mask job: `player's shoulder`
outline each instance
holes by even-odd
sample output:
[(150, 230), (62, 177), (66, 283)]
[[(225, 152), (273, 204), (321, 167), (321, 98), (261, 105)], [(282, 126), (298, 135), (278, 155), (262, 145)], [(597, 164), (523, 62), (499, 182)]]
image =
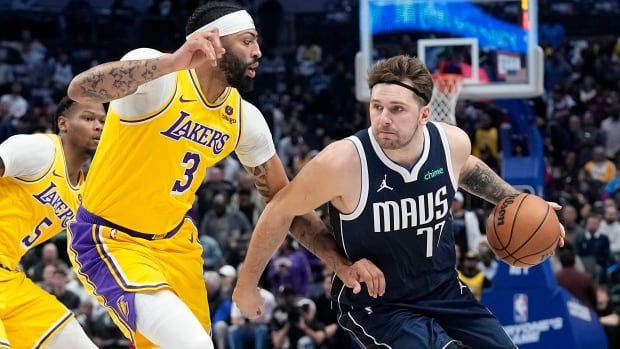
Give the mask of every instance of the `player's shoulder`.
[(139, 48), (133, 49), (126, 53), (120, 60), (136, 60), (156, 58), (165, 54), (158, 50), (151, 48), (143, 47)]
[(260, 117), (260, 118), (264, 118), (264, 117), (261, 111), (254, 105), (250, 102), (242, 98), (241, 101), (241, 105), (242, 111), (243, 113), (251, 118)]
[(315, 158), (317, 162), (321, 162), (325, 166), (337, 168), (347, 168), (354, 163), (359, 163), (359, 157), (356, 145), (353, 142), (351, 138), (346, 138), (331, 143), (324, 148)]
[(444, 132), (447, 138), (451, 145), (460, 146), (470, 144), (470, 139), (466, 132), (457, 126), (442, 122), (433, 122), (440, 130)]

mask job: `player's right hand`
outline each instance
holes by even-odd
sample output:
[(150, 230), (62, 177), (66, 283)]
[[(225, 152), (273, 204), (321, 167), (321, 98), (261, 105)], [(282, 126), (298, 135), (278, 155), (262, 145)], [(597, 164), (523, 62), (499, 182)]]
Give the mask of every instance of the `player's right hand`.
[(265, 302), (259, 291), (259, 287), (251, 287), (249, 288), (241, 286), (238, 284), (235, 288), (232, 295), (232, 299), (239, 309), (242, 315), (247, 318), (251, 320), (255, 319), (261, 315), (264, 311), (265, 306)]
[(217, 62), (225, 52), (220, 40), (218, 28), (213, 28), (208, 30), (193, 33), (179, 49), (173, 53), (175, 65), (177, 70), (192, 69), (209, 62), (213, 66), (217, 66)]
[(381, 270), (373, 263), (367, 259), (364, 258), (357, 261), (351, 265), (345, 266), (336, 271), (336, 274), (346, 286), (352, 289), (354, 294), (358, 294), (361, 290), (361, 283), (365, 283), (370, 297), (376, 298), (384, 295), (386, 286), (385, 276)]

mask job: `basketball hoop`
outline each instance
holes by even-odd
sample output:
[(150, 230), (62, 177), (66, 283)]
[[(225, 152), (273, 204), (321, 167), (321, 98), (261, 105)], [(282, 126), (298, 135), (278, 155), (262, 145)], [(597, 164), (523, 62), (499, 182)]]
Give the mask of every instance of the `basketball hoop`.
[(456, 126), (455, 110), (456, 104), (463, 85), (463, 78), (461, 75), (453, 74), (438, 74), (433, 76), (434, 83), (433, 94), (430, 102), (431, 114), (430, 119), (433, 121), (445, 122)]

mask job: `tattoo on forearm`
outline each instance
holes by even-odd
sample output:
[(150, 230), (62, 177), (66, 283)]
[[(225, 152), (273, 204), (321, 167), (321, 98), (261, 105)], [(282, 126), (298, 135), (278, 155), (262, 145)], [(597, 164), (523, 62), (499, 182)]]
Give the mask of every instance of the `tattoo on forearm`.
[(485, 164), (480, 161), (474, 167), (465, 177), (460, 184), (460, 186), (469, 192), (495, 204), (503, 198), (510, 195), (518, 194), (518, 191), (507, 183)]
[(266, 162), (256, 167), (246, 167), (246, 170), (253, 175), (255, 184), (258, 191), (263, 197), (267, 202), (272, 199), (274, 194), (271, 190), (268, 184), (267, 177), (268, 179), (267, 172), (267, 167)]
[[(90, 99), (94, 103), (103, 103), (126, 96), (134, 92), (141, 85), (158, 77), (157, 72), (159, 58), (145, 60), (135, 60), (115, 62), (96, 67), (82, 73), (76, 78), (78, 86), (83, 96)], [(113, 69), (108, 65), (114, 65)]]
[(290, 230), (292, 235), (311, 252), (323, 260), (330, 268), (334, 268), (338, 260), (338, 254), (332, 254), (328, 251), (340, 251), (333, 236), (329, 230), (317, 216), (317, 222), (314, 224), (307, 216), (298, 216), (294, 218)]

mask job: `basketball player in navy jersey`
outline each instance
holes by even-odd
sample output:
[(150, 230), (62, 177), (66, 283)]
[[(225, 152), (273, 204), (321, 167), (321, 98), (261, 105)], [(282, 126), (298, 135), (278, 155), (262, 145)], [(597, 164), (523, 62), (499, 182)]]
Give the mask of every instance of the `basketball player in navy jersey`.
[[(493, 314), (477, 301), (466, 286), (459, 282), (455, 269), (455, 245), (449, 208), (458, 187), (493, 203), (519, 192), (503, 180), (479, 159), (471, 155), (471, 145), (468, 135), (457, 127), (429, 121), (429, 101), (432, 95), (433, 83), (431, 76), (420, 60), (406, 56), (396, 56), (377, 63), (368, 74), (371, 91), (370, 111), (371, 127), (343, 140), (331, 144), (305, 166), (290, 184), (279, 192), (267, 206), (257, 224), (233, 297), (241, 310), (247, 317), (256, 317), (262, 310), (262, 301), (256, 287), (260, 276), (270, 257), (283, 240), (294, 216), (306, 213), (329, 201), (334, 237), (350, 261), (367, 259), (384, 272), (386, 285), (363, 285), (379, 292), (365, 292), (347, 287), (336, 277), (332, 290), (339, 314), (339, 322), (364, 348), (516, 348)], [(353, 272), (344, 267), (335, 274), (342, 275)], [(550, 203), (556, 209), (560, 209), (557, 204)]]

